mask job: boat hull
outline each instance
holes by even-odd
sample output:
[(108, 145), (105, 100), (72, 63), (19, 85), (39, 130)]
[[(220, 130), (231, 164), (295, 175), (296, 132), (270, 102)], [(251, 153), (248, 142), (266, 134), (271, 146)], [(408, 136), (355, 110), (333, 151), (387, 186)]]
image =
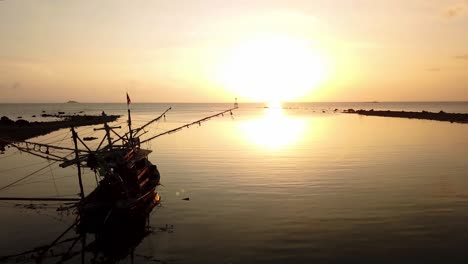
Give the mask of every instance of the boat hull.
[(98, 203), (92, 202), (88, 204), (81, 204), (78, 209), (79, 219), (78, 229), (80, 232), (93, 233), (98, 233), (121, 229), (124, 226), (141, 224), (142, 219), (147, 219), (150, 213), (160, 202), (160, 197), (156, 191), (152, 190), (141, 197), (130, 201), (126, 200), (118, 200), (114, 203)]

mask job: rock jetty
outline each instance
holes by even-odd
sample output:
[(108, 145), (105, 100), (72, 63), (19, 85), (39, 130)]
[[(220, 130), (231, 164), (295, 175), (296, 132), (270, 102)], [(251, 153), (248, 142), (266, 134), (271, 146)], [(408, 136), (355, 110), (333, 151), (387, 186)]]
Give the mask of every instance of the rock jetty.
[(350, 109), (342, 111), (343, 113), (356, 114), (368, 116), (392, 117), (401, 118), (420, 119), (429, 120), (442, 121), (454, 123), (468, 123), (468, 114), (464, 113), (447, 113), (443, 111), (437, 112), (430, 112), (426, 111), (416, 112), (401, 111), (379, 110), (359, 110)]
[(47, 134), (60, 129), (65, 128), (84, 126), (101, 124), (107, 122), (112, 122), (117, 120), (120, 116), (118, 115), (101, 115), (97, 116), (89, 115), (48, 115), (60, 118), (62, 120), (45, 122), (30, 122), (22, 119), (14, 121), (5, 116), (0, 118), (0, 151), (4, 149), (5, 145), (10, 141), (20, 141)]

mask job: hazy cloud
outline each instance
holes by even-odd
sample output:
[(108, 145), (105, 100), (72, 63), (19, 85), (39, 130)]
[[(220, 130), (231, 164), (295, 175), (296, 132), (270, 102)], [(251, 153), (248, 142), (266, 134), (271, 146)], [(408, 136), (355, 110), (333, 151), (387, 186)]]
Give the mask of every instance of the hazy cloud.
[(459, 16), (463, 14), (466, 10), (466, 5), (456, 5), (458, 6), (453, 6), (445, 9), (442, 14), (444, 18), (454, 18)]
[(437, 67), (433, 68), (428, 68), (425, 70), (433, 72), (441, 71), (441, 68), (435, 68)]
[(462, 55), (458, 55), (454, 57), (455, 59), (464, 60), (468, 60), (468, 54), (464, 54)]

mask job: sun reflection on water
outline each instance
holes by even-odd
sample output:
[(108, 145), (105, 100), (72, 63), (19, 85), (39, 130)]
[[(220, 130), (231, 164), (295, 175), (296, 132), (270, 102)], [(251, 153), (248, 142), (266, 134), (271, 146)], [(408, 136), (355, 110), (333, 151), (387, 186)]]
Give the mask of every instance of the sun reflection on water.
[(239, 128), (242, 133), (247, 139), (250, 142), (263, 147), (267, 149), (274, 150), (285, 148), (294, 144), (302, 137), (305, 132), (306, 124), (305, 120), (288, 116), (284, 111), (280, 104), (273, 103), (267, 108), (265, 108), (264, 116), (257, 119), (245, 121), (239, 124)]

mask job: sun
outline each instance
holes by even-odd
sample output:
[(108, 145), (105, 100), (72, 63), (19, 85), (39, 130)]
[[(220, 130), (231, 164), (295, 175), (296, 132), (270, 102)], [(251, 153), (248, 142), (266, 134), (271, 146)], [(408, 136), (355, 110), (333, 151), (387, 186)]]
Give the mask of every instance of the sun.
[(223, 86), (238, 95), (260, 102), (279, 102), (290, 101), (298, 99), (317, 87), (326, 77), (326, 64), (324, 58), (312, 49), (311, 45), (306, 41), (286, 36), (262, 36), (247, 41), (232, 49), (221, 64), (218, 75), (220, 81)]
[(270, 105), (269, 108), (264, 109), (264, 115), (258, 119), (248, 120), (238, 123), (239, 129), (246, 138), (250, 142), (263, 147), (264, 149), (271, 150), (280, 150), (292, 145), (301, 140), (301, 139), (305, 133), (306, 128), (306, 124), (305, 120), (288, 116), (280, 106), (274, 106)]

